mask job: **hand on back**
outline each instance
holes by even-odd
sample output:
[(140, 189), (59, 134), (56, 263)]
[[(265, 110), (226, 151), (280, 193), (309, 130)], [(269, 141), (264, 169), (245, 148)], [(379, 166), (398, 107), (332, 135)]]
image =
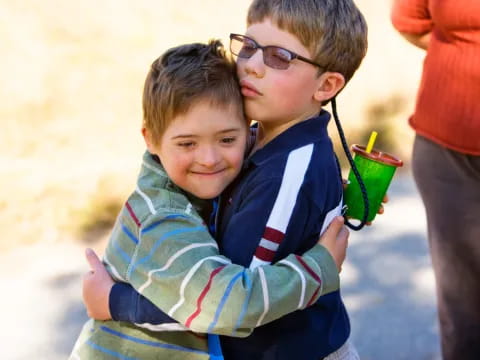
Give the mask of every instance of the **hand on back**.
[(88, 316), (97, 320), (107, 320), (111, 319), (111, 316), (109, 308), (109, 295), (114, 282), (105, 268), (102, 262), (92, 249), (86, 249), (85, 255), (91, 269), (83, 278), (83, 299), (87, 312)]
[(319, 244), (323, 245), (327, 249), (334, 259), (337, 266), (338, 271), (340, 272), (344, 261), (346, 256), (346, 251), (348, 244), (349, 231), (344, 224), (344, 220), (342, 216), (336, 216), (332, 221), (326, 230), (322, 235), (319, 240)]

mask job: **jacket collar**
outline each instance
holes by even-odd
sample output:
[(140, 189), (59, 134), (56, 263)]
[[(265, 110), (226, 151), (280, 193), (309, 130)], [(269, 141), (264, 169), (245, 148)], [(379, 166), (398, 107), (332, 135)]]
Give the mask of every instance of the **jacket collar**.
[(290, 152), (293, 150), (308, 144), (328, 139), (327, 125), (330, 119), (330, 114), (323, 109), (318, 116), (309, 119), (296, 124), (277, 136), (263, 147), (259, 149), (246, 160), (246, 165), (252, 163), (258, 166), (275, 156)]

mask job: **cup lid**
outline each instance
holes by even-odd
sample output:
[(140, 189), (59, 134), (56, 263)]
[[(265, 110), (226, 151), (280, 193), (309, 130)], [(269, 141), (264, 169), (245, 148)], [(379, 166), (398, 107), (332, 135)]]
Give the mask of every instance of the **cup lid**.
[(357, 154), (374, 161), (394, 166), (399, 167), (403, 166), (403, 161), (394, 156), (387, 153), (372, 149), (370, 153), (365, 152), (367, 147), (356, 144), (351, 145), (351, 150)]

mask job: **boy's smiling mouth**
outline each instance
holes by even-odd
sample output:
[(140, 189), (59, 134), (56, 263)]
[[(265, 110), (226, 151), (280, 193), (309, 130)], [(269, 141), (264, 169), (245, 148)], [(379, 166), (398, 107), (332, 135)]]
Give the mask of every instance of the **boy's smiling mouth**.
[(227, 170), (225, 169), (227, 168), (223, 168), (218, 170), (212, 171), (191, 171), (189, 172), (195, 175), (206, 176), (212, 176), (217, 175)]

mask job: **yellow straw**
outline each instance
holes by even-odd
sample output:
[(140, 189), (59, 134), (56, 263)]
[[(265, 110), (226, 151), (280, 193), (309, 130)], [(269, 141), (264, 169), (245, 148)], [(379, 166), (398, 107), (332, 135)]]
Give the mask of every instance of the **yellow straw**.
[(366, 148), (366, 152), (369, 153), (370, 153), (373, 148), (377, 135), (378, 135), (376, 131), (372, 131)]

